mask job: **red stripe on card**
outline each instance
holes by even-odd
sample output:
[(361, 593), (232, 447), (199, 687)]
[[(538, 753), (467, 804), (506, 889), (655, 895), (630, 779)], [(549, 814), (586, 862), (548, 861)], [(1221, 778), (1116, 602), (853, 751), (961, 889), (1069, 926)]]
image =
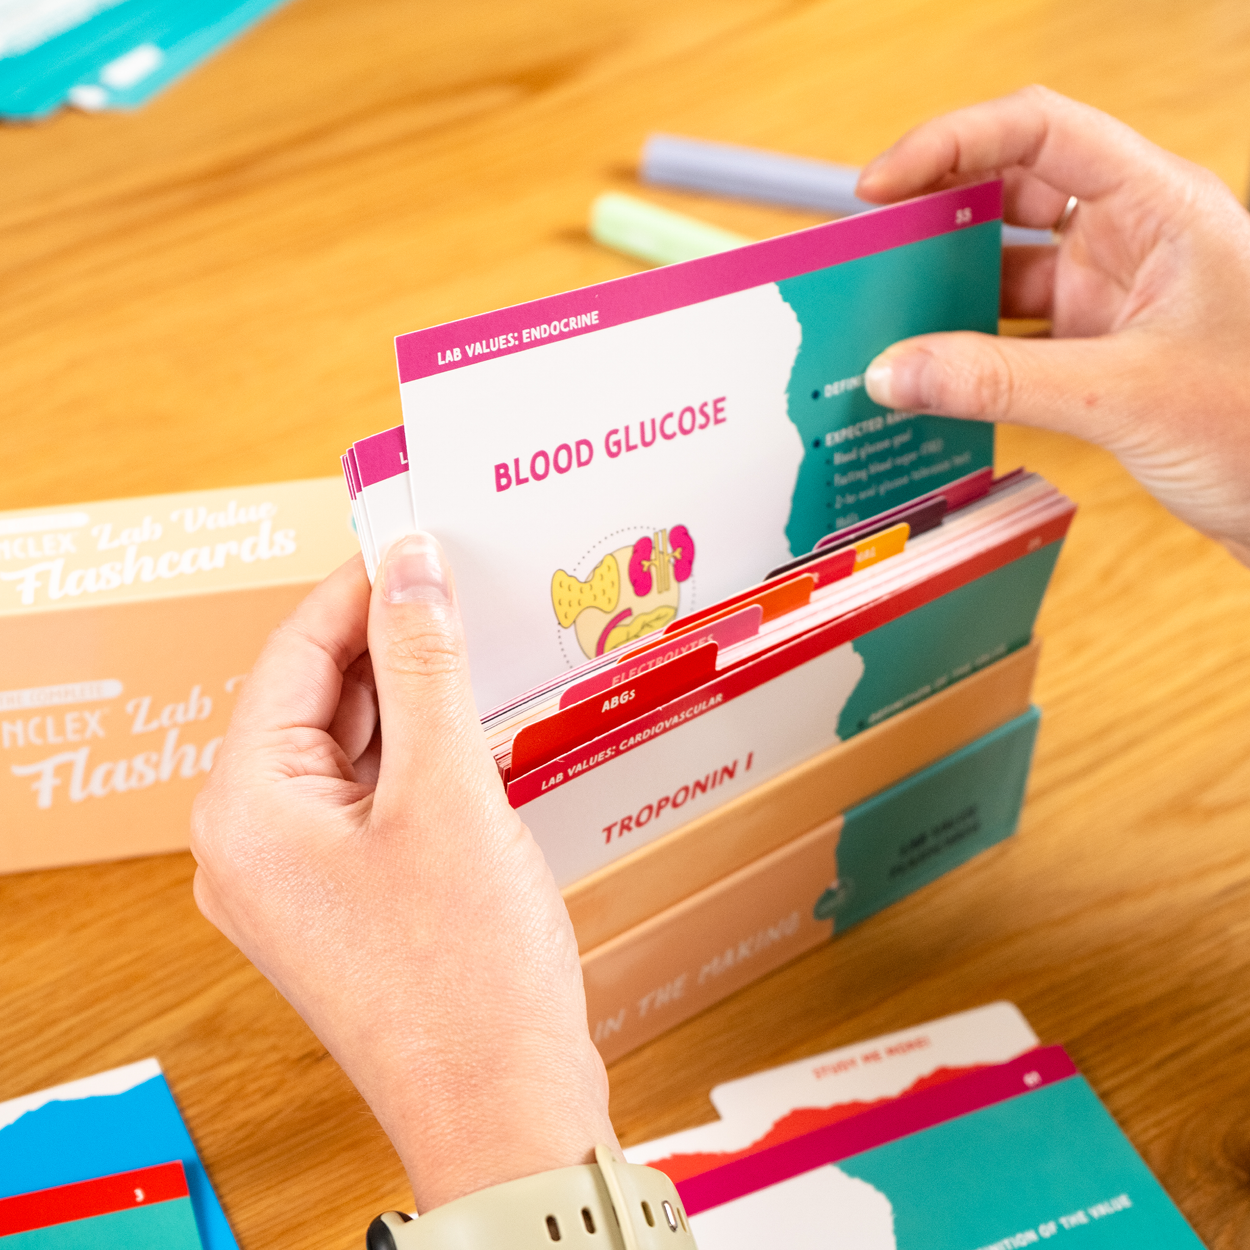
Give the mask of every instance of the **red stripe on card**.
[(713, 681), (523, 776), (515, 772), (508, 786), (508, 801), (516, 808), (700, 716), (794, 668), (1008, 564), (1064, 538), (1076, 509), (1070, 505), (1062, 514), (1029, 529), (919, 583), (904, 588), (816, 628), (798, 638), (728, 670)]
[(718, 644), (709, 641), (640, 674), (635, 679), (594, 695), (522, 729), (515, 736), (512, 747), (512, 768), (518, 775), (527, 773), (658, 706), (670, 702), (681, 694), (710, 681), (715, 673)]
[(854, 547), (832, 553), (803, 567), (804, 574), (813, 577), (816, 588), (820, 588), (848, 577), (854, 572), (858, 553)]
[(996, 1065), (880, 1105), (852, 1117), (677, 1183), (677, 1188), (689, 1216), (697, 1214), (819, 1167), (834, 1163), (976, 1111), (1078, 1075), (1077, 1068), (1061, 1046), (1051, 1046), (1030, 1051), (1007, 1063)]
[(628, 682), (645, 672), (669, 662), (708, 642), (714, 642), (720, 651), (758, 635), (763, 609), (758, 605), (749, 605), (711, 623), (669, 638), (661, 636), (657, 641), (633, 651), (621, 662), (567, 688), (560, 697), (559, 708), (563, 710), (587, 698)]
[(953, 511), (963, 507), (987, 494), (993, 482), (993, 468), (986, 467), (954, 481), (939, 489), (939, 493), (946, 499), (949, 510)]
[(681, 632), (726, 616), (731, 612), (756, 603), (763, 608), (762, 623), (766, 623), (799, 607), (806, 606), (817, 583), (814, 576), (804, 568), (802, 575), (794, 575), (786, 580), (763, 589), (758, 588), (746, 591), (679, 620), (665, 628), (665, 637)]
[(176, 1161), (168, 1163), (0, 1199), (0, 1237), (189, 1196), (182, 1163)]

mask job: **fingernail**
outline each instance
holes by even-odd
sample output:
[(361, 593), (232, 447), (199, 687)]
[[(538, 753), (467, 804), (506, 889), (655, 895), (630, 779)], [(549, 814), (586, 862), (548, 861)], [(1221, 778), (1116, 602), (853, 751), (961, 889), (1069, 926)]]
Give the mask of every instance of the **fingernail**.
[(866, 369), (864, 384), (870, 398), (876, 403), (885, 407), (893, 408), (897, 406), (894, 397), (894, 372), (892, 364), (884, 354), (875, 358)]
[(874, 359), (865, 371), (865, 388), (873, 402), (897, 410), (913, 411), (928, 410), (932, 397), (926, 393), (930, 388), (932, 379), (929, 369), (930, 355), (924, 350), (892, 347)]
[(881, 164), (885, 157), (885, 153), (880, 153), (869, 161), (861, 168), (859, 177), (861, 181), (866, 177), (871, 177), (876, 170)]
[(385, 598), (392, 603), (404, 603), (422, 601), (444, 603), (450, 601), (450, 590), (440, 548), (435, 540), (429, 534), (417, 534), (403, 537), (395, 542), (387, 553), (384, 574)]

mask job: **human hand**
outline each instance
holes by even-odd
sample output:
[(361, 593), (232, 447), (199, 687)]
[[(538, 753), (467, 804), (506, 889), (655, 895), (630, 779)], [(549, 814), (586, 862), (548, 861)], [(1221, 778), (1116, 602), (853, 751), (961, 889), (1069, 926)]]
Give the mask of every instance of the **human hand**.
[(1051, 340), (1003, 338), (967, 333), (923, 335), (891, 346), (870, 364), (864, 381), (871, 398), (886, 407), (1047, 428), (1083, 437), (1108, 448), (1167, 508), (1250, 563), (1250, 216), (1212, 173), (1162, 150), (1110, 116), (1037, 86), (953, 113), (919, 126), (864, 168), (856, 193), (874, 202), (886, 202), (1002, 173), (1007, 221), (1026, 226), (1051, 227), (1073, 194), (1080, 200), (1055, 248), (1009, 248), (1004, 251), (1002, 309), (1005, 317), (1051, 318)]
[(604, 1067), (589, 1038), (579, 960), (570, 920), (543, 856), (506, 798), (474, 708), (455, 591), (436, 542), (420, 534), (391, 547), (371, 593), (359, 556), (334, 573), (275, 631), (243, 687), (234, 717), (194, 813), (195, 896), (203, 914), (247, 955), (308, 1023), (369, 1103), (401, 1156), (421, 1211), (506, 1180), (591, 1160), (596, 1141), (614, 1145)]

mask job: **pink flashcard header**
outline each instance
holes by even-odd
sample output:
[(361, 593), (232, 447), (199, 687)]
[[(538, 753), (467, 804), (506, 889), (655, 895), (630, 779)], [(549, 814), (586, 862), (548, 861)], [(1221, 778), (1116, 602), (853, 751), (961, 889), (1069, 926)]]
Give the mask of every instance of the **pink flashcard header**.
[(409, 471), (404, 427), (400, 425), (356, 442), (353, 448), (361, 489)]
[(848, 1118), (678, 1182), (678, 1189), (688, 1214), (693, 1215), (824, 1165), (832, 1164), (900, 1138), (1079, 1075), (1068, 1054), (1059, 1046), (1036, 1048), (1006, 1063), (989, 1066), (903, 1097), (882, 1102)]
[(782, 280), (1002, 218), (1002, 183), (996, 180), (951, 189), (694, 260), (671, 265), (399, 336), (395, 341), (400, 384), (505, 355)]

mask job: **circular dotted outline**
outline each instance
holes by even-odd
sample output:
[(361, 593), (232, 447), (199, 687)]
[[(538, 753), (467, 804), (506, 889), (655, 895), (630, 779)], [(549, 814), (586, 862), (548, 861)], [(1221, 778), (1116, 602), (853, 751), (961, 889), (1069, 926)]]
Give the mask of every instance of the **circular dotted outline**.
[[(600, 537), (573, 565), (574, 571), (573, 575), (582, 580), (578, 570), (583, 564), (597, 550), (601, 551), (604, 545), (610, 542), (619, 535), (637, 534), (638, 526), (619, 528)], [(571, 660), (565, 646), (565, 634), (574, 631), (573, 625), (567, 632), (556, 623), (557, 641), (567, 667), (571, 670), (588, 662), (588, 658), (583, 656), (576, 660)], [(690, 587), (691, 601), (689, 611), (696, 610), (697, 592), (694, 583), (693, 569), (692, 574), (685, 584)], [(656, 532), (655, 526), (646, 530), (647, 536)]]

